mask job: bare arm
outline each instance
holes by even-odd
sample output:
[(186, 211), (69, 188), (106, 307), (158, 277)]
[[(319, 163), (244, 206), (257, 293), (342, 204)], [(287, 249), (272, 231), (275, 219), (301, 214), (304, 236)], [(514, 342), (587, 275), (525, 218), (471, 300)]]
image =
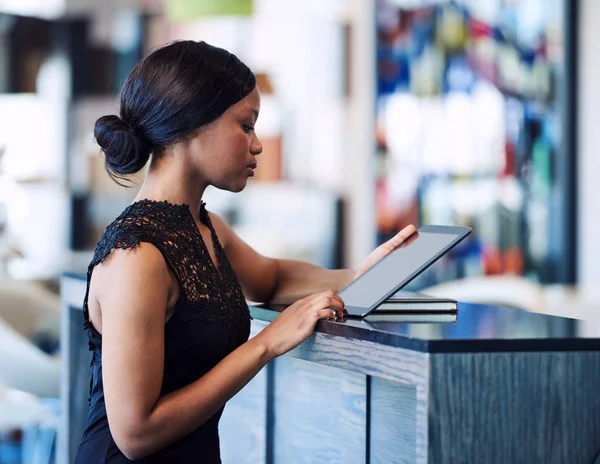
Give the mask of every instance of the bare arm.
[(330, 290), (336, 292), (348, 285), (355, 277), (357, 271), (344, 269), (340, 270), (331, 270), (302, 261), (294, 260), (268, 258), (260, 254), (245, 242), (219, 217), (211, 213), (210, 217), (229, 260), (241, 284), (247, 299), (258, 302), (291, 303), (312, 293)]
[(276, 259), (277, 279), (275, 287), (269, 301), (281, 304), (289, 304), (314, 292), (318, 292), (328, 290), (332, 290), (338, 292), (348, 285), (356, 277), (356, 271), (348, 269), (330, 270), (304, 261), (281, 259)]
[(95, 269), (93, 282), (94, 292), (102, 310), (102, 350), (103, 378), (107, 413), (110, 428), (117, 446), (131, 460), (139, 459), (160, 449), (181, 438), (205, 422), (249, 381), (268, 361), (294, 347), (310, 335), (318, 319), (331, 316), (330, 306), (341, 314), (343, 303), (336, 295), (330, 293), (310, 296), (285, 310), (268, 328), (230, 354), (204, 376), (183, 388), (160, 398), (164, 357), (164, 327), (170, 280), (167, 266), (160, 252), (150, 244), (143, 244), (133, 250), (112, 252), (109, 260)]
[(347, 269), (335, 270), (326, 269), (303, 261), (267, 258), (257, 252), (240, 238), (222, 219), (211, 213), (211, 219), (234, 270), (242, 285), (244, 293), (249, 300), (259, 302), (270, 302), (284, 304), (288, 304), (315, 292), (330, 290), (338, 292), (382, 258), (401, 245), (416, 231), (412, 225), (406, 227), (395, 236), (375, 249), (366, 259), (358, 270)]

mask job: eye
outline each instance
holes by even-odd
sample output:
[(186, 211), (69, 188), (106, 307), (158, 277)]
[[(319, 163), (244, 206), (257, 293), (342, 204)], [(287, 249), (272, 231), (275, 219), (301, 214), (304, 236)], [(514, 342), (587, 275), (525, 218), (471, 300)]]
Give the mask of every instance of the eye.
[(252, 127), (244, 124), (242, 125), (244, 132), (248, 133), (253, 130), (254, 130), (254, 127)]

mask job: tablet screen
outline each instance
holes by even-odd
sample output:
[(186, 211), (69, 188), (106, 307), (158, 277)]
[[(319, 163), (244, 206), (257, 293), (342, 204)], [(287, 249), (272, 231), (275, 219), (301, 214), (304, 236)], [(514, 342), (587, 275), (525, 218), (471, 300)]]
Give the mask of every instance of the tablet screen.
[(378, 305), (412, 280), (470, 233), (470, 228), (444, 226), (423, 226), (398, 248), (377, 263), (339, 293), (346, 305), (346, 309), (349, 315), (363, 315)]

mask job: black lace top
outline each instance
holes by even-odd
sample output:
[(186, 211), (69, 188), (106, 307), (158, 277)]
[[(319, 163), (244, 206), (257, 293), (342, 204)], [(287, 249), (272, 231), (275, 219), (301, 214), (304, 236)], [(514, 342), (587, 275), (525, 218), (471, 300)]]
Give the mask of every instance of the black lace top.
[[(217, 263), (213, 263), (208, 250), (188, 206), (147, 200), (142, 200), (127, 207), (115, 221), (109, 225), (98, 244), (88, 271), (88, 289), (84, 303), (84, 327), (89, 337), (89, 348), (93, 351), (89, 417), (75, 463), (130, 463), (116, 446), (109, 429), (104, 402), (101, 356), (102, 338), (90, 322), (87, 303), (92, 270), (115, 248), (134, 248), (142, 242), (148, 242), (159, 250), (179, 283), (180, 295), (172, 316), (165, 325), (164, 346), (164, 370), (161, 396), (181, 388), (202, 376), (226, 356), (249, 338), (250, 314), (238, 280), (222, 248), (203, 203), (200, 212), (200, 220), (210, 229)], [(218, 431), (218, 422), (223, 409), (187, 436), (140, 462), (151, 463), (220, 462)]]

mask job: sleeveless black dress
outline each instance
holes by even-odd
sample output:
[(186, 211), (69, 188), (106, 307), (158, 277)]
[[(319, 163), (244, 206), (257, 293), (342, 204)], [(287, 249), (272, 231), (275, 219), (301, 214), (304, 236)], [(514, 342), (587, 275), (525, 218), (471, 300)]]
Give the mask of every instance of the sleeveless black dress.
[[(98, 244), (88, 270), (87, 290), (84, 302), (84, 327), (89, 339), (89, 349), (93, 351), (89, 414), (84, 434), (75, 459), (75, 464), (116, 463), (130, 463), (115, 444), (110, 432), (104, 401), (101, 358), (102, 338), (90, 323), (87, 303), (92, 269), (114, 249), (134, 248), (142, 242), (149, 242), (160, 251), (179, 283), (180, 295), (172, 316), (164, 326), (164, 370), (161, 396), (179, 389), (195, 381), (248, 339), (250, 330), (250, 314), (239, 282), (220, 244), (203, 202), (200, 211), (200, 220), (210, 229), (215, 253), (219, 267), (217, 271), (188, 206), (147, 200), (142, 200), (127, 207), (115, 221), (109, 225)], [(137, 462), (149, 463), (220, 463), (218, 424), (223, 408), (197, 429), (171, 445)]]

